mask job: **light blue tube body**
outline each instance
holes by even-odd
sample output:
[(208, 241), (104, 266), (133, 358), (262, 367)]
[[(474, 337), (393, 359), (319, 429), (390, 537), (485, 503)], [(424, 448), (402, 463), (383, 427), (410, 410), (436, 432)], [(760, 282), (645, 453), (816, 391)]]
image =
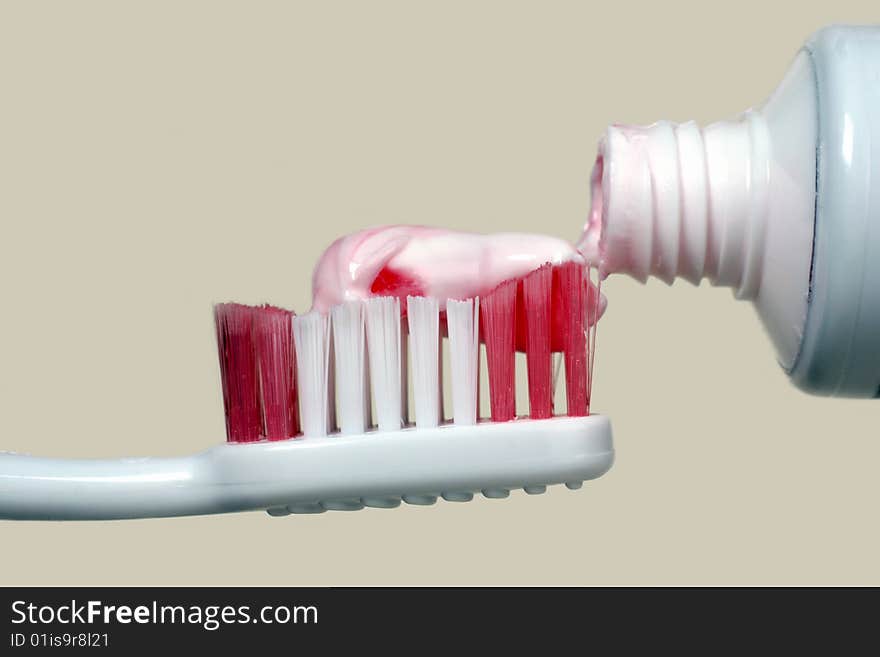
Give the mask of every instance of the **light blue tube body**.
[(814, 68), (817, 105), (816, 195), (813, 248), (807, 313), (800, 348), (789, 373), (796, 386), (815, 394), (855, 397), (880, 398), (880, 26), (832, 26), (817, 32), (805, 46)]

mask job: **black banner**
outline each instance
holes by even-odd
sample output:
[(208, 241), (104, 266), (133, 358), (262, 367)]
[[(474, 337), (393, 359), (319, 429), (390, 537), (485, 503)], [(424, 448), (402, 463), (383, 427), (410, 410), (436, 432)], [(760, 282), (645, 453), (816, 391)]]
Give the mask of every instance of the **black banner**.
[(769, 647), (789, 648), (806, 640), (814, 649), (825, 638), (837, 648), (870, 636), (861, 646), (872, 647), (875, 589), (585, 589), (503, 588), (499, 589), (421, 588), (220, 588), (0, 588), (2, 628), (0, 654), (84, 651), (125, 654), (149, 649), (176, 652), (186, 647), (249, 651), (280, 646), (288, 650), (341, 648), (413, 654), (445, 649), (468, 654), (482, 644), (494, 653), (503, 648), (545, 652), (552, 647), (595, 648), (607, 644), (618, 648), (654, 645), (703, 647), (713, 653), (718, 646)]

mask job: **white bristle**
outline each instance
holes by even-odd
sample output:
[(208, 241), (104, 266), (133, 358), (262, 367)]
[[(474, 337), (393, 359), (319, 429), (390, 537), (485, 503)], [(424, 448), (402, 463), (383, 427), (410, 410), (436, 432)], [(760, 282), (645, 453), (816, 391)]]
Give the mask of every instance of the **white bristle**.
[(449, 340), (450, 366), (452, 378), (453, 416), (456, 425), (471, 425), (476, 423), (477, 417), (479, 381), (479, 297), (462, 301), (447, 300), (447, 320)]
[(292, 327), (296, 350), (296, 364), (298, 384), (299, 404), (303, 434), (307, 436), (326, 436), (332, 428), (330, 396), (330, 345), (331, 339), (329, 317), (316, 312), (311, 312), (293, 318)]
[(372, 395), (375, 405), (376, 419), (379, 430), (388, 431), (401, 429), (402, 420), (403, 392), (400, 306), (399, 299), (392, 297), (374, 297), (365, 301), (367, 340)]
[(367, 380), (364, 306), (362, 301), (352, 301), (331, 308), (331, 313), (335, 362), (335, 376), (337, 400), (337, 419), (342, 434), (357, 434), (365, 432), (369, 424), (369, 400)]
[(415, 423), (418, 428), (435, 427), (439, 425), (441, 392), (440, 383), (440, 344), (439, 321), (439, 303), (436, 298), (407, 296), (407, 311), (410, 340), (410, 351), (412, 382), (414, 399)]
[(563, 359), (562, 352), (553, 352), (552, 355), (553, 376), (552, 385), (553, 394), (555, 395), (557, 390), (563, 363)]
[(400, 353), (401, 399), (401, 422), (403, 426), (409, 423), (409, 383), (408, 362), (409, 358), (408, 335), (408, 326), (401, 321)]

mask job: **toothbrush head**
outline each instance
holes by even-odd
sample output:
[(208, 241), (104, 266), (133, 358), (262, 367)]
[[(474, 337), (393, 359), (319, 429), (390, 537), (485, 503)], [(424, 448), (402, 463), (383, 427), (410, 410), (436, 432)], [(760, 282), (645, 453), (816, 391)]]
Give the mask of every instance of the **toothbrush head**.
[[(517, 277), (502, 281), (484, 295), (459, 299), (412, 295), (413, 279), (380, 274), (382, 294), (348, 301), (301, 315), (268, 306), (247, 308), (234, 303), (217, 306), (222, 388), (251, 401), (263, 420), (257, 444), (228, 433), (229, 447), (217, 452), (230, 462), (227, 475), (237, 469), (261, 471), (264, 477), (286, 479), (283, 495), (261, 505), (272, 515), (397, 506), (401, 500), (411, 504), (429, 504), (440, 498), (463, 502), (479, 492), (490, 498), (506, 497), (514, 487), (532, 494), (545, 491), (547, 484), (565, 483), (572, 489), (607, 470), (614, 458), (608, 418), (590, 415), (592, 368), (601, 295), (589, 268), (578, 262), (545, 263)], [(529, 408), (516, 411), (516, 352), (525, 352)], [(483, 365), (488, 376), (489, 415), (482, 418), (479, 411), (480, 372)], [(268, 430), (279, 410), (301, 422), (284, 424), (287, 441)], [(250, 330), (235, 324), (234, 342), (221, 322), (229, 315), (251, 317)], [(559, 369), (564, 369), (565, 402), (562, 414), (553, 406)], [(239, 427), (240, 407), (226, 402), (227, 427)], [(253, 358), (230, 356), (229, 342), (246, 354), (255, 353)], [(444, 406), (442, 385), (448, 377), (452, 395)], [(279, 388), (291, 393), (289, 399), (278, 393)], [(253, 368), (244, 375), (235, 368)], [(236, 450), (234, 443), (252, 443)], [(253, 387), (242, 394), (243, 382)]]

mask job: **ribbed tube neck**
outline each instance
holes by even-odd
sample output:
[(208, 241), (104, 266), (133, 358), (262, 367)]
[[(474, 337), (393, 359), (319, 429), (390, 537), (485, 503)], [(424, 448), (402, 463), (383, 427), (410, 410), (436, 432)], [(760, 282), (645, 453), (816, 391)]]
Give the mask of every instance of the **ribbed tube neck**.
[(600, 143), (592, 180), (593, 207), (580, 247), (587, 257), (597, 262), (603, 274), (626, 273), (643, 282), (651, 275), (670, 283), (678, 276), (696, 283), (704, 277), (717, 285), (733, 287), (740, 298), (754, 298), (760, 281), (767, 210), (770, 169), (770, 139), (765, 120), (759, 112), (748, 111), (740, 120), (714, 123), (702, 129), (693, 122), (678, 124), (662, 121), (646, 127), (610, 126)]

